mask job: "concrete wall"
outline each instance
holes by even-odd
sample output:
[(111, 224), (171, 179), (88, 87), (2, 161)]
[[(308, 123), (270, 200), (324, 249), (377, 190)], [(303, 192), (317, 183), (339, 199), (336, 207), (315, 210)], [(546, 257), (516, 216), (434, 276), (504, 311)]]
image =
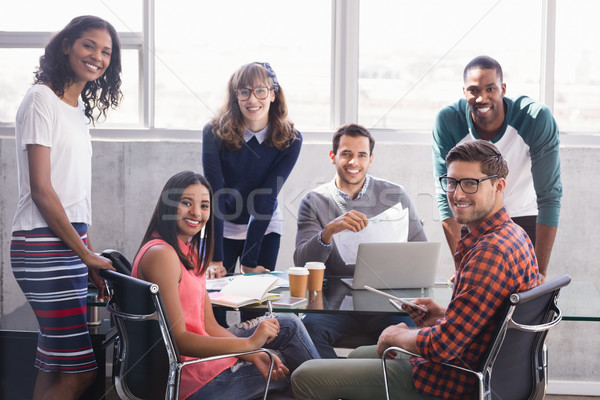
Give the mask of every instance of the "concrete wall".
[[(135, 254), (162, 186), (171, 175), (185, 168), (201, 172), (201, 145), (199, 132), (189, 132), (165, 139), (131, 139), (134, 134), (146, 137), (162, 132), (113, 132), (94, 131), (93, 155), (93, 224), (90, 234), (95, 251), (110, 248), (119, 249), (131, 260)], [(568, 272), (575, 281), (591, 281), (600, 288), (600, 273), (597, 261), (600, 257), (600, 215), (596, 201), (600, 196), (599, 174), (600, 168), (600, 147), (592, 145), (571, 145), (568, 137), (564, 137), (561, 149), (562, 171), (564, 195), (558, 234), (549, 269), (549, 278)], [(429, 135), (396, 134), (388, 132), (377, 132), (376, 137), (375, 157), (371, 171), (373, 175), (402, 184), (411, 196), (424, 223), (429, 240), (445, 241), (435, 203)], [(284, 231), (277, 269), (283, 269), (293, 265), (292, 258), (296, 228), (295, 218), (300, 200), (307, 191), (333, 178), (334, 170), (328, 157), (331, 133), (306, 134), (299, 160), (280, 196), (284, 211)], [(551, 352), (551, 378), (556, 381), (600, 381), (600, 362), (597, 350), (592, 354), (589, 349), (598, 349), (598, 323), (564, 322), (550, 334), (549, 341)], [(0, 254), (1, 270), (0, 315), (8, 314), (26, 301), (18, 287), (11, 272), (9, 254), (10, 228), (17, 198), (15, 151), (12, 129), (3, 128), (0, 132), (0, 227)], [(444, 247), (439, 274), (450, 276), (453, 270), (450, 252)], [(581, 386), (589, 387), (587, 394), (600, 394), (600, 384), (596, 382)], [(109, 135), (130, 139), (127, 141), (106, 139)]]

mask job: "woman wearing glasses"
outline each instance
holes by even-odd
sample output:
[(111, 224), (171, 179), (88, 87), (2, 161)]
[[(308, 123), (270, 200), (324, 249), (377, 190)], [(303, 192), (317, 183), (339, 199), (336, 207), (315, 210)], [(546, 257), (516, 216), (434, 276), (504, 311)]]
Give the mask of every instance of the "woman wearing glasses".
[(209, 277), (218, 277), (234, 270), (239, 257), (241, 272), (267, 272), (274, 269), (279, 249), (282, 226), (282, 213), (277, 201), (277, 196), (297, 160), (302, 142), (302, 136), (287, 119), (287, 107), (282, 89), (273, 70), (268, 63), (255, 62), (241, 66), (230, 78), (224, 106), (211, 122), (203, 128), (202, 161), (204, 173), (215, 193), (215, 233), (214, 260), (208, 271)]

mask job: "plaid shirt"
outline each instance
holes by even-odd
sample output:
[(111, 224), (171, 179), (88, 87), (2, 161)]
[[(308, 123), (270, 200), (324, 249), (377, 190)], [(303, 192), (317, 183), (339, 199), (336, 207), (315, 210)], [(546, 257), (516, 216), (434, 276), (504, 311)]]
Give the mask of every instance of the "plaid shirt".
[(475, 378), (468, 374), (437, 363), (451, 363), (471, 369), (478, 366), (481, 357), (488, 347), (499, 321), (496, 315), (513, 292), (520, 292), (538, 285), (538, 268), (533, 247), (530, 240), (521, 227), (515, 224), (504, 208), (480, 224), (478, 228), (462, 237), (458, 244), (455, 259), (458, 266), (452, 298), (444, 316), (435, 326), (421, 329), (416, 340), (419, 353), (425, 358), (413, 357), (413, 381), (417, 391), (445, 399), (464, 399), (472, 397), (477, 389)]

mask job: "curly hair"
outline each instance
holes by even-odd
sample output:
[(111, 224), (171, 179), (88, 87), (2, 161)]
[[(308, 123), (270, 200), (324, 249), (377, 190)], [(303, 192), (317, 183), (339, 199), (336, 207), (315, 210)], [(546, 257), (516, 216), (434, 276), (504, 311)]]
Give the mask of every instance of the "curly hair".
[[(116, 108), (122, 97), (121, 87), (121, 46), (116, 30), (110, 23), (96, 16), (79, 16), (70, 21), (64, 29), (53, 36), (45, 48), (44, 55), (40, 57), (39, 66), (35, 72), (34, 84), (48, 84), (60, 98), (64, 95), (65, 88), (73, 82), (75, 76), (70, 66), (68, 57), (64, 53), (64, 48), (70, 46), (88, 30), (99, 29), (105, 30), (110, 34), (112, 42), (112, 52), (110, 64), (103, 75), (96, 80), (87, 82), (82, 92), (81, 97), (85, 107), (85, 116), (93, 123), (101, 117), (106, 118), (106, 112), (108, 108)], [(94, 117), (94, 109), (98, 109), (98, 116)]]
[[(263, 82), (269, 89), (274, 87), (274, 72), (265, 68), (266, 63), (251, 63), (242, 66), (232, 75), (228, 83), (228, 88), (224, 105), (212, 121), (211, 125), (216, 136), (221, 139), (227, 148), (232, 151), (240, 150), (244, 142), (243, 137), (246, 129), (244, 125), (243, 116), (237, 100), (236, 90), (241, 88), (252, 87), (258, 82)], [(275, 101), (270, 105), (269, 114), (269, 125), (265, 142), (281, 151), (287, 149), (298, 136), (292, 123), (287, 120), (288, 112), (284, 94), (279, 84), (275, 93)]]
[[(160, 195), (140, 247), (152, 239), (159, 238), (163, 240), (173, 247), (185, 268), (189, 270), (194, 270), (200, 275), (204, 273), (212, 260), (214, 240), (213, 229), (213, 196), (212, 189), (209, 183), (203, 176), (192, 171), (181, 171), (170, 178), (166, 183)], [(192, 238), (191, 243), (194, 250), (190, 253), (190, 257), (186, 257), (180, 247), (177, 232), (177, 210), (182, 193), (189, 185), (199, 184), (207, 188), (209, 192), (209, 198), (211, 206), (210, 215), (205, 227)], [(194, 265), (191, 254), (200, 254), (199, 265)]]

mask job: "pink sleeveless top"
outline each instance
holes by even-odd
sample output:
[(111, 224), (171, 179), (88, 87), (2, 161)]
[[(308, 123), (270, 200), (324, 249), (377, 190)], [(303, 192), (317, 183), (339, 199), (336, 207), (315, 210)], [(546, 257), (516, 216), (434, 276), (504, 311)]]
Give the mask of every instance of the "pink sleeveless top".
[[(204, 308), (206, 288), (206, 279), (204, 274), (197, 275), (196, 271), (188, 270), (180, 263), (182, 275), (178, 290), (185, 321), (186, 331), (209, 337), (204, 324)], [(223, 371), (235, 364), (238, 358), (231, 357), (223, 359), (193, 364), (182, 368), (179, 399), (184, 399), (194, 393)], [(140, 250), (135, 258), (132, 270), (132, 276), (137, 277), (139, 261), (148, 249), (155, 245), (170, 245), (161, 239), (153, 239), (146, 243)], [(187, 255), (189, 249), (188, 245), (180, 241), (181, 250)], [(195, 359), (190, 357), (181, 356), (182, 361)]]

